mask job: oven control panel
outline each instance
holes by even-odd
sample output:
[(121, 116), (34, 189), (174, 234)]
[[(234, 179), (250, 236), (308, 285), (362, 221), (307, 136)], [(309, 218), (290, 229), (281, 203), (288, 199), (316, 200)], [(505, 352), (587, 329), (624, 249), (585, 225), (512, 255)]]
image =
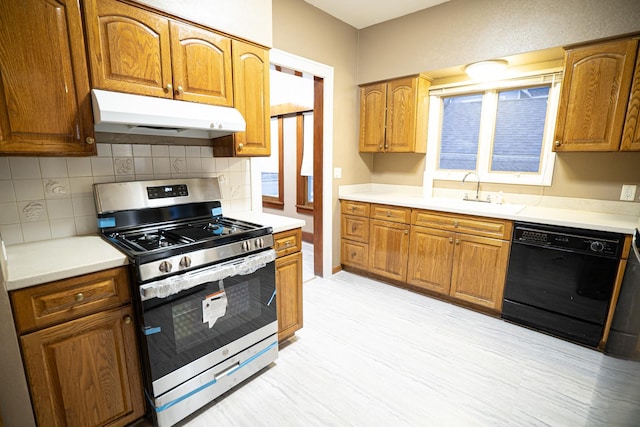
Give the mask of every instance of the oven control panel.
[(184, 197), (189, 195), (187, 185), (183, 184), (179, 184), (175, 185), (168, 185), (151, 187), (147, 187), (147, 194), (149, 199), (171, 198), (174, 197)]

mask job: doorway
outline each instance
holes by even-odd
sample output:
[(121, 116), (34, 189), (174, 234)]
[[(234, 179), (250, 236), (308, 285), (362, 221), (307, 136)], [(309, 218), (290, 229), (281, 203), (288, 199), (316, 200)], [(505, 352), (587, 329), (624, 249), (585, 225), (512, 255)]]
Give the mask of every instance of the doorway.
[[(273, 48), (270, 52), (270, 61), (272, 65), (312, 75), (314, 79), (314, 149), (313, 182), (314, 204), (313, 223), (314, 273), (319, 276), (326, 277), (332, 275), (332, 220), (331, 203), (333, 190), (332, 185), (331, 174), (326, 172), (331, 170), (333, 165), (332, 155), (333, 141), (333, 67), (318, 63), (305, 58), (290, 54)], [(261, 178), (258, 168), (252, 168), (252, 188), (261, 188)], [(262, 206), (261, 191), (252, 191), (252, 203), (253, 207)]]

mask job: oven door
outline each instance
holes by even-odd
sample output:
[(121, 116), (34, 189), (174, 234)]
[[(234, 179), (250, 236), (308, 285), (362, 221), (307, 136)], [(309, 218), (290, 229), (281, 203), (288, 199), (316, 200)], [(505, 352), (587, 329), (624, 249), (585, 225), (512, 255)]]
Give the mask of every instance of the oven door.
[(176, 386), (261, 341), (269, 339), (277, 345), (277, 322), (275, 288), (275, 252), (269, 251), (223, 264), (208, 267), (160, 281), (141, 286), (143, 351), (147, 359), (148, 378), (153, 386), (153, 395), (156, 397)]

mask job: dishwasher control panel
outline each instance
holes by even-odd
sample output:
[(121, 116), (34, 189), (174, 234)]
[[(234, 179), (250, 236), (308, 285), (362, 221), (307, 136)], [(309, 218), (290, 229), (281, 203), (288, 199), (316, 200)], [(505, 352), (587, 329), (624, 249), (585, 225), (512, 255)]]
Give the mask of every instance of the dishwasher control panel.
[(522, 223), (516, 222), (513, 237), (513, 243), (519, 243), (586, 253), (610, 257), (619, 257), (624, 239), (624, 236), (618, 233), (613, 233), (553, 226), (538, 224)]

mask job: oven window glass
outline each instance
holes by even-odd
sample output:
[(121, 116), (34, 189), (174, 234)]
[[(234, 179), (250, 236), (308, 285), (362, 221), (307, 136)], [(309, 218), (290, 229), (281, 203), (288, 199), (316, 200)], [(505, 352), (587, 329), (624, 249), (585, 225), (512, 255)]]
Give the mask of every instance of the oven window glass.
[(164, 299), (155, 298), (142, 303), (143, 331), (143, 349), (147, 354), (149, 360), (148, 375), (154, 381), (265, 326), (277, 321), (275, 290), (275, 263), (271, 262), (253, 273), (226, 278), (222, 281), (208, 282)]
[(223, 334), (240, 327), (247, 322), (251, 322), (260, 317), (261, 312), (260, 297), (260, 281), (256, 277), (240, 283), (228, 289), (221, 290), (225, 295), (224, 305), (225, 312), (224, 316), (217, 319), (211, 328), (205, 318), (202, 302), (192, 298), (182, 303), (178, 303), (172, 307), (172, 314), (176, 353), (180, 353), (211, 339), (211, 334)]

